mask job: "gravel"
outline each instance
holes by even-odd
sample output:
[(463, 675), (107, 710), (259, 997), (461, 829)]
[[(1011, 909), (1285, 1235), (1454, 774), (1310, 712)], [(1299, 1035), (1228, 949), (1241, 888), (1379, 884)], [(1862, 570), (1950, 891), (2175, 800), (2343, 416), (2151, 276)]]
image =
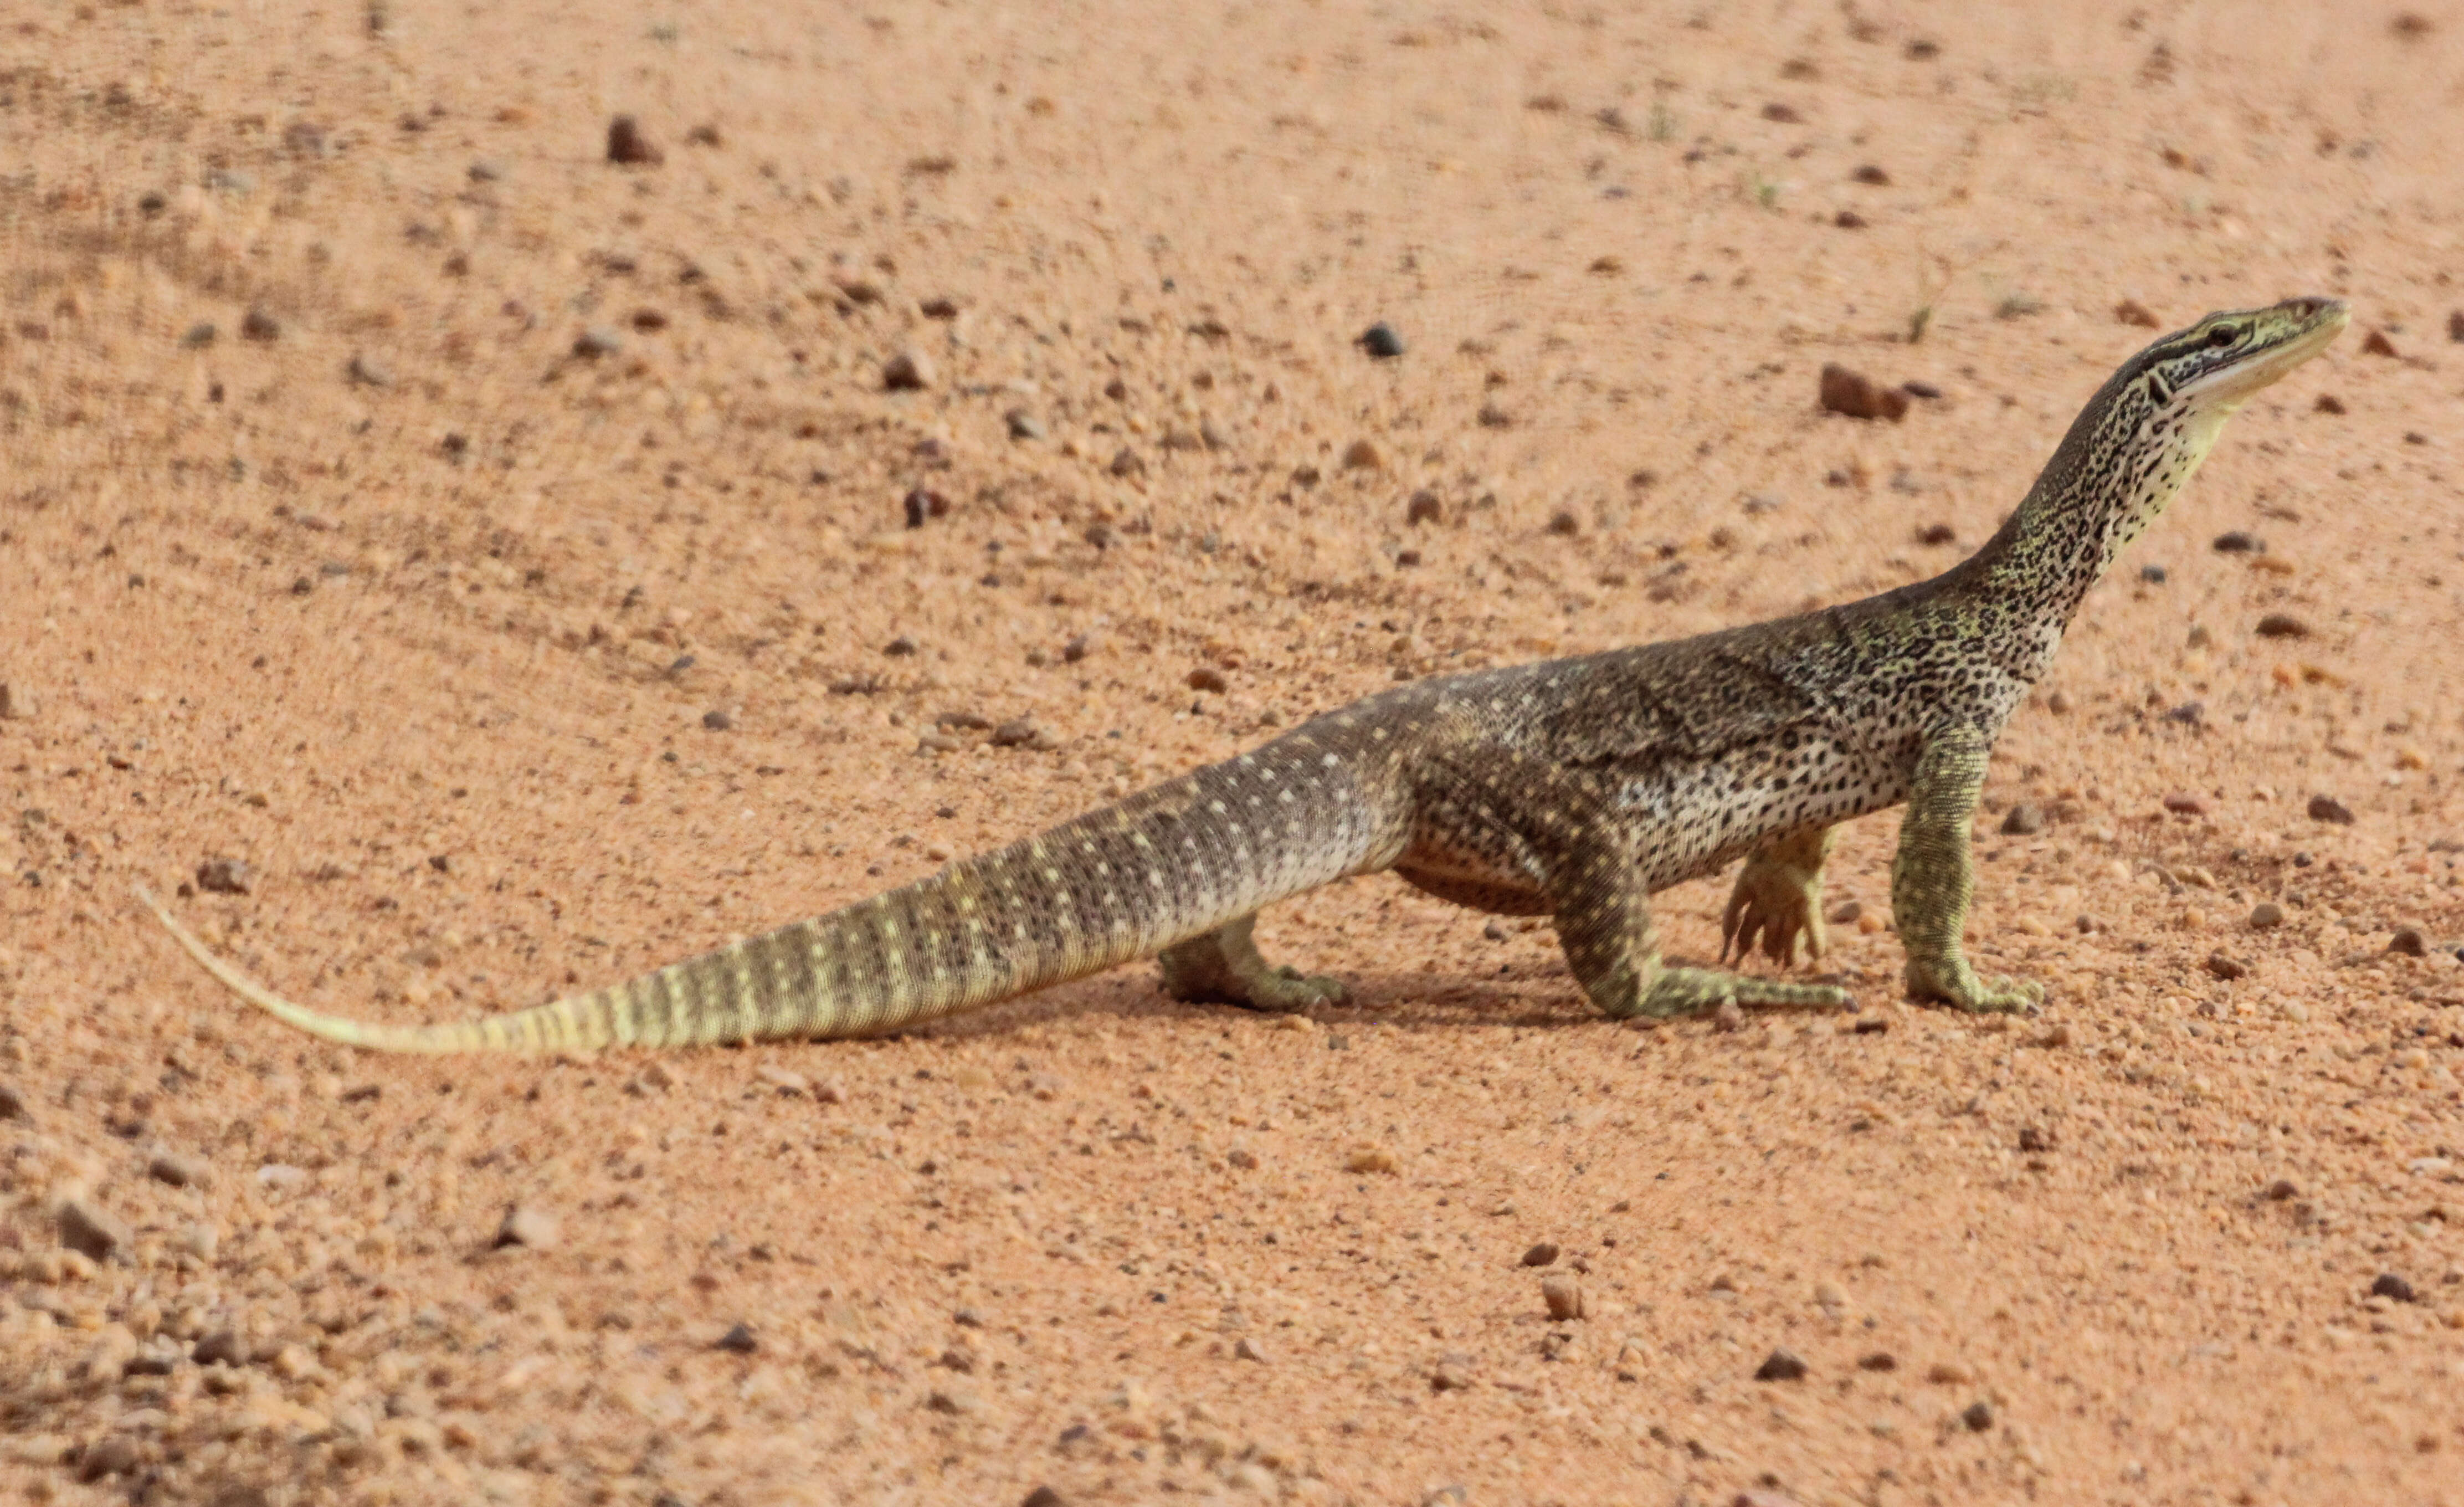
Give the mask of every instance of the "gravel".
[(1826, 363), (1821, 369), (1818, 384), (1818, 400), (1822, 410), (1860, 420), (1887, 419), (1896, 422), (1904, 418), (1910, 401), (1901, 389), (1879, 384), (1863, 374), (1836, 363)]
[(1544, 1241), (1534, 1244), (1526, 1251), (1521, 1258), (1521, 1264), (1526, 1267), (1537, 1268), (1551, 1266), (1558, 1259), (1560, 1249), (1555, 1243)]
[(2325, 794), (2315, 794), (2307, 801), (2306, 813), (2312, 820), (2338, 825), (2353, 825), (2356, 819), (2353, 810), (2340, 800)]
[(937, 374), (933, 363), (923, 353), (910, 349), (895, 353), (883, 365), (881, 376), (883, 388), (892, 391), (912, 391), (928, 389), (935, 384)]
[(606, 158), (611, 163), (624, 166), (648, 166), (664, 163), (664, 152), (649, 138), (633, 115), (620, 113), (610, 120), (606, 134)]
[(1379, 321), (1370, 326), (1357, 337), (1357, 343), (1367, 354), (1375, 359), (1394, 359), (1405, 353), (1406, 345), (1399, 334), (1387, 322)]
[(1787, 1348), (1773, 1348), (1754, 1373), (1754, 1380), (1765, 1382), (1783, 1382), (1799, 1380), (1806, 1376), (1810, 1369), (1806, 1362)]
[(560, 1242), (561, 1228), (555, 1217), (532, 1206), (517, 1205), (510, 1208), (501, 1221), (493, 1243), (496, 1248), (517, 1247), (539, 1251), (551, 1250)]
[(1573, 1273), (1551, 1273), (1541, 1279), (1541, 1295), (1550, 1319), (1556, 1321), (1565, 1321), (1585, 1318), (1585, 1301), (1580, 1279)]
[(57, 1214), (57, 1233), (61, 1244), (99, 1263), (108, 1260), (115, 1252), (128, 1248), (133, 1237), (128, 1226), (89, 1195), (66, 1199)]

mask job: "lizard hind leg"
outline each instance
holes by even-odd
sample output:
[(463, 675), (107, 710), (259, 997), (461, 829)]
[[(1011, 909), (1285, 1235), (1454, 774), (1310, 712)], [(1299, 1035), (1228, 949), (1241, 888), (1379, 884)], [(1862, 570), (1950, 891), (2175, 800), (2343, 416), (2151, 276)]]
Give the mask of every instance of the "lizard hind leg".
[(1786, 967), (1821, 958), (1828, 946), (1822, 915), (1823, 867), (1837, 828), (1822, 827), (1785, 834), (1749, 855), (1739, 875), (1722, 920), (1723, 959), (1746, 960), (1758, 946), (1774, 962)]
[(1331, 977), (1302, 975), (1298, 970), (1266, 963), (1252, 938), (1254, 913), (1163, 950), (1158, 956), (1167, 993), (1185, 1002), (1220, 1002), (1264, 1011), (1294, 1013), (1321, 1005), (1344, 1003), (1349, 994), (1343, 983)]
[(1713, 969), (1662, 964), (1640, 877), (1632, 865), (1604, 851), (1575, 866), (1575, 882), (1557, 909), (1557, 927), (1572, 971), (1595, 1004), (1611, 1019), (1675, 1017), (1715, 1009), (1721, 1005), (1844, 1008), (1854, 1003), (1847, 991), (1831, 986), (1796, 984)]

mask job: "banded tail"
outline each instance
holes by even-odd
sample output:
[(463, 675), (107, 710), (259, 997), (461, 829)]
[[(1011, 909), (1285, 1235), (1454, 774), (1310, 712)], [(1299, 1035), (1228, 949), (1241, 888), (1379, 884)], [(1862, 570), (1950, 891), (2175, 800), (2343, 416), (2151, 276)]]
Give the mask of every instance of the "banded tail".
[(141, 885), (136, 894), (199, 964), (232, 991), (302, 1031), (346, 1045), (399, 1053), (545, 1052), (874, 1033), (1085, 976), (1216, 929), (1275, 901), (1391, 861), (1402, 841), (1402, 821), (1364, 789), (1361, 773), (1305, 728), (1256, 751), (1201, 769), (883, 895), (605, 987), (527, 1008), (454, 1023), (408, 1027), (366, 1023), (307, 1008), (280, 997), (214, 954)]

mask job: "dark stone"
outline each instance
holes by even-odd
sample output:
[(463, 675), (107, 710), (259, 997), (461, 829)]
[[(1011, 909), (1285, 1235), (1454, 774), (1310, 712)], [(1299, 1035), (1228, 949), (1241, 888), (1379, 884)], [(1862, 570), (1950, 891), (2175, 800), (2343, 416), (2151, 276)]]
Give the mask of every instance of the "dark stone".
[(609, 162), (626, 166), (656, 166), (664, 162), (664, 153), (645, 133), (634, 116), (621, 113), (610, 120), (606, 136), (606, 155)]
[(2211, 547), (2217, 552), (2227, 553), (2263, 554), (2266, 547), (2263, 540), (2246, 531), (2234, 530), (2219, 535), (2213, 540)]
[(742, 1322), (737, 1322), (715, 1343), (716, 1348), (738, 1354), (751, 1354), (759, 1348), (759, 1342), (749, 1326)]
[(2314, 820), (2340, 825), (2353, 825), (2356, 819), (2352, 809), (2330, 795), (2317, 794), (2311, 797), (2307, 805), (2307, 815)]
[(1554, 1263), (1559, 1255), (1559, 1248), (1555, 1243), (1543, 1241), (1532, 1245), (1521, 1257), (1521, 1265), (1528, 1267), (1546, 1267)]
[(2379, 1275), (2373, 1282), (2369, 1290), (2371, 1296), (2406, 1303), (2416, 1302), (2416, 1293), (2409, 1281), (2397, 1274), (2387, 1273)]
[(1786, 1348), (1774, 1348), (1754, 1374), (1754, 1380), (1768, 1382), (1792, 1381), (1803, 1378), (1810, 1368), (1803, 1360)]
[(1375, 359), (1391, 359), (1401, 356), (1407, 348), (1401, 337), (1390, 324), (1381, 321), (1372, 325), (1357, 338), (1357, 342), (1368, 355)]
[(1909, 402), (1906, 394), (1901, 389), (1880, 386), (1862, 374), (1836, 363), (1826, 363), (1820, 373), (1818, 394), (1822, 409), (1863, 420), (1885, 418), (1895, 421), (1903, 419)]
[(202, 862), (195, 871), (195, 881), (198, 888), (206, 892), (237, 895), (250, 894), (253, 877), (252, 867), (243, 861), (227, 857), (217, 856)]

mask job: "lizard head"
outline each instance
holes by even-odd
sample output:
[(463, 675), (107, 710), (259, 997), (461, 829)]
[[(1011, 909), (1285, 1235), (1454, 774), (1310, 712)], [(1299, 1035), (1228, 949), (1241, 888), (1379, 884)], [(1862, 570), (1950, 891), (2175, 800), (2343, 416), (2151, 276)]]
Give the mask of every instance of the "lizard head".
[(2151, 426), (2211, 413), (2226, 417), (2250, 396), (2323, 349), (2349, 322), (2349, 310), (2342, 300), (2304, 296), (2260, 309), (2211, 314), (2188, 328), (2156, 341), (2123, 368), (2122, 381), (2136, 386), (2144, 397), (2143, 422)]
[(2226, 421), (2248, 398), (2321, 351), (2348, 324), (2349, 311), (2342, 300), (2307, 296), (2259, 309), (2211, 314), (2189, 327), (2157, 341), (2123, 365), (2080, 416), (2048, 477), (2057, 477), (2100, 546), (2097, 572), (2164, 511), (2213, 446)]

